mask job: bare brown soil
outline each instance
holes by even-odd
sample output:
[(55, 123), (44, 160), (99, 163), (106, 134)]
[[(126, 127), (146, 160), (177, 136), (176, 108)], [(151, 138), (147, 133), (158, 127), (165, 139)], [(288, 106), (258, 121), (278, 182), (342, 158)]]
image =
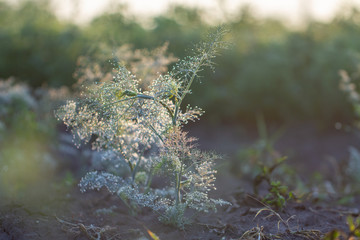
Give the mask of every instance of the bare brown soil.
[[(247, 232), (247, 239), (257, 239), (259, 232), (256, 227), (261, 228), (261, 233), (268, 238), (261, 239), (276, 239), (275, 236), (285, 239), (320, 239), (324, 234), (336, 229), (347, 231), (346, 218), (349, 214), (355, 217), (359, 216), (359, 209), (353, 206), (337, 206), (330, 203), (305, 201), (299, 203), (291, 202), (281, 211), (276, 211), (285, 222), (281, 222), (278, 216), (267, 217), (272, 213), (265, 210), (256, 217), (257, 212), (264, 206), (248, 195), (234, 187), (236, 179), (229, 177), (220, 177), (218, 183), (218, 189), (226, 189), (225, 199), (232, 202), (232, 206), (219, 209), (217, 213), (207, 214), (201, 214), (193, 219), (193, 223), (182, 230), (161, 224), (157, 219), (156, 215), (146, 209), (141, 210), (137, 215), (131, 215), (125, 205), (117, 198), (104, 191), (82, 194), (75, 187), (60, 197), (59, 193), (49, 192), (48, 195), (35, 204), (13, 203), (2, 204), (0, 208), (0, 240), (21, 239), (27, 240), (38, 239), (97, 239), (97, 233), (103, 239), (151, 239), (146, 230), (150, 230), (161, 239), (238, 239)], [(100, 213), (101, 209), (111, 209), (111, 213)], [(55, 196), (59, 196), (55, 199), (50, 199)]]
[[(183, 230), (164, 225), (158, 221), (157, 216), (148, 209), (143, 209), (135, 214), (131, 214), (128, 208), (116, 197), (111, 195), (105, 191), (81, 194), (77, 186), (66, 186), (59, 184), (62, 176), (56, 176), (50, 181), (29, 188), (22, 196), (11, 199), (7, 197), (0, 197), (0, 240), (71, 239), (152, 239), (149, 233), (154, 233), (161, 239), (242, 239), (271, 239), (320, 239), (327, 233), (335, 229), (347, 232), (346, 216), (359, 217), (360, 196), (354, 196), (353, 200), (344, 206), (339, 204), (337, 198), (329, 198), (325, 201), (309, 197), (301, 200), (290, 200), (283, 210), (275, 209), (277, 213), (270, 216), (271, 211), (265, 210), (258, 212), (265, 207), (252, 195), (250, 182), (230, 174), (226, 171), (220, 171), (217, 182), (217, 191), (213, 193), (213, 197), (220, 197), (232, 203), (232, 205), (220, 208), (216, 213), (206, 214), (199, 214), (194, 218), (192, 223)], [(359, 140), (353, 135), (349, 133), (336, 131), (319, 131), (307, 126), (286, 133), (277, 144), (283, 150), (291, 149), (293, 155), (290, 164), (298, 168), (304, 178), (310, 174), (306, 169), (327, 173), (331, 173), (331, 169), (324, 159), (329, 155), (334, 156), (340, 160), (347, 157), (347, 146), (359, 144)], [(246, 133), (239, 129), (225, 127), (215, 131), (192, 131), (194, 135), (200, 138), (200, 147), (204, 149), (213, 149), (229, 155), (225, 163), (230, 163), (235, 157), (238, 149), (249, 144), (256, 139), (256, 134), (247, 134), (247, 140), (239, 136)]]

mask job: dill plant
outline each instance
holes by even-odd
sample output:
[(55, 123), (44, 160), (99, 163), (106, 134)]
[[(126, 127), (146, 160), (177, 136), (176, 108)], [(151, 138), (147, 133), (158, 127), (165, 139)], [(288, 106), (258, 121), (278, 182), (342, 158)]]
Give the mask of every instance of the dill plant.
[[(220, 157), (214, 153), (203, 152), (197, 149), (194, 143), (195, 139), (190, 137), (182, 130), (182, 126), (199, 118), (204, 113), (200, 108), (187, 106), (184, 110), (182, 105), (186, 95), (191, 93), (191, 86), (205, 67), (209, 67), (214, 70), (213, 60), (220, 50), (228, 45), (222, 39), (225, 32), (224, 27), (220, 27), (210, 33), (207, 40), (198, 44), (192, 50), (194, 54), (178, 61), (168, 73), (160, 75), (149, 83), (145, 89), (141, 89), (141, 82), (127, 68), (120, 64), (115, 67), (116, 71), (112, 79), (85, 84), (82, 90), (80, 101), (69, 101), (57, 110), (56, 115), (72, 130), (74, 138), (76, 144), (85, 143), (96, 136), (92, 144), (93, 148), (101, 152), (105, 159), (114, 162), (116, 166), (127, 166), (129, 174), (125, 176), (115, 171), (93, 171), (86, 174), (79, 184), (81, 192), (106, 187), (110, 193), (115, 194), (131, 206), (149, 207), (160, 215), (159, 220), (183, 228), (189, 219), (185, 217), (185, 211), (189, 208), (205, 212), (216, 209), (216, 205), (229, 204), (221, 199), (212, 199), (208, 196), (208, 192), (214, 189), (215, 176), (214, 163)], [(161, 189), (151, 188), (151, 182), (153, 176), (160, 176), (168, 180), (168, 186)]]

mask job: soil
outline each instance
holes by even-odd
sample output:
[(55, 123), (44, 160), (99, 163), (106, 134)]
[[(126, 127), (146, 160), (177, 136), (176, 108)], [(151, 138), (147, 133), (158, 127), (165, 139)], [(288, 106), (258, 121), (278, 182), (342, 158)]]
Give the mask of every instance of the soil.
[[(212, 193), (212, 197), (219, 197), (232, 203), (231, 206), (220, 207), (216, 213), (200, 214), (195, 217), (192, 223), (182, 230), (169, 226), (164, 225), (158, 221), (157, 216), (148, 209), (143, 209), (135, 214), (131, 214), (126, 206), (116, 197), (105, 191), (81, 193), (75, 183), (68, 185), (63, 183), (64, 166), (53, 178), (28, 188), (21, 196), (13, 197), (0, 197), (0, 240), (71, 239), (157, 239), (150, 234), (155, 234), (161, 239), (320, 239), (326, 234), (336, 229), (346, 232), (350, 231), (345, 221), (348, 216), (359, 217), (360, 197), (356, 196), (345, 205), (340, 205), (337, 198), (329, 198), (325, 201), (310, 197), (289, 201), (283, 209), (267, 209), (253, 194), (251, 190), (251, 182), (238, 176), (229, 174), (227, 167), (219, 171), (216, 184), (218, 190)], [(291, 156), (288, 163), (298, 170), (301, 177), (305, 179), (310, 177), (313, 173), (318, 172), (331, 176), (333, 166), (326, 159), (330, 156), (340, 163), (348, 157), (348, 145), (360, 146), (360, 141), (354, 134), (341, 130), (319, 130), (311, 125), (302, 124), (284, 132), (275, 145), (279, 151), (286, 152)], [(224, 160), (225, 166), (231, 166), (240, 148), (248, 146), (258, 138), (255, 130), (248, 131), (236, 126), (225, 126), (208, 130), (195, 125), (189, 128), (192, 135), (200, 138), (200, 148), (208, 150), (214, 150), (229, 156)]]

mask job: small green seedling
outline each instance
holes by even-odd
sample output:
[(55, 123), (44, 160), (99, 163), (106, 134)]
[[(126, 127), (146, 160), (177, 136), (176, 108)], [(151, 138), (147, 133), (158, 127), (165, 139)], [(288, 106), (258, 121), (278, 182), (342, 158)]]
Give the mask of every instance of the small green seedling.
[(271, 181), (270, 186), (269, 193), (264, 197), (263, 201), (268, 204), (276, 207), (279, 209), (283, 209), (283, 207), (285, 207), (287, 201), (294, 198), (294, 194), (290, 191), (289, 191), (287, 186), (283, 185), (282, 185), (280, 181)]
[(270, 166), (267, 166), (261, 163), (258, 163), (259, 166), (261, 171), (258, 175), (255, 176), (253, 183), (253, 189), (255, 194), (257, 195), (258, 193), (258, 188), (260, 184), (264, 181), (268, 183), (271, 187), (271, 183), (273, 182), (272, 178), (272, 174), (276, 168), (280, 166), (286, 159), (286, 157), (284, 157), (276, 159), (274, 164)]

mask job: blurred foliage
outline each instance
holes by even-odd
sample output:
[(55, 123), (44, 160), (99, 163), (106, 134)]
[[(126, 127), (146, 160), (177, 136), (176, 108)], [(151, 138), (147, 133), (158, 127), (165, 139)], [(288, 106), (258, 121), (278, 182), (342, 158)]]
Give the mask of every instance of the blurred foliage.
[[(15, 84), (13, 79), (9, 79), (5, 81), (0, 79), (0, 177), (0, 195), (12, 198), (22, 198), (24, 190), (31, 186), (35, 186), (46, 178), (50, 177), (56, 167), (56, 163), (50, 152), (51, 143), (55, 143), (55, 137), (56, 131), (54, 118), (50, 119), (48, 108), (50, 98), (39, 91), (32, 93), (31, 89), (24, 84)], [(51, 91), (46, 93), (50, 95)]]
[[(228, 17), (226, 24), (229, 26), (234, 47), (217, 60), (218, 65), (215, 76), (203, 71), (203, 81), (208, 81), (204, 89), (199, 81), (194, 87), (193, 93), (186, 101), (199, 103), (207, 112), (207, 119), (217, 122), (232, 122), (237, 121), (254, 122), (256, 112), (261, 112), (267, 120), (283, 122), (295, 120), (313, 120), (323, 125), (331, 126), (337, 121), (347, 121), (353, 117), (351, 107), (343, 93), (338, 90), (338, 69), (350, 70), (358, 57), (356, 53), (360, 51), (360, 12), (352, 7), (343, 8), (328, 24), (312, 21), (303, 29), (291, 29), (278, 19), (258, 19), (249, 7), (239, 9), (237, 16)], [(89, 24), (80, 26), (57, 19), (52, 11), (49, 1), (22, 1), (17, 5), (12, 5), (0, 0), (0, 77), (5, 78), (13, 76), (26, 82), (33, 87), (47, 85), (53, 87), (70, 86), (77, 82), (73, 75), (78, 57), (83, 56), (99, 59), (98, 55), (105, 54), (102, 45), (115, 50), (125, 44), (131, 44), (134, 49), (154, 48), (169, 41), (169, 52), (180, 58), (188, 53), (181, 50), (190, 44), (198, 41), (209, 26), (207, 14), (201, 9), (192, 9), (181, 6), (172, 6), (162, 15), (151, 18), (146, 25), (142, 24), (140, 18), (128, 16), (125, 6), (115, 6), (109, 11), (93, 19)], [(109, 61), (102, 59), (99, 65), (106, 65)], [(107, 50), (107, 60), (112, 57)]]
[(46, 83), (49, 85), (58, 87), (62, 85), (69, 85), (74, 81), (72, 77), (76, 60), (86, 46), (84, 44), (84, 37), (77, 26), (60, 22), (50, 10), (49, 4), (45, 1), (34, 2), (32, 1), (25, 1), (16, 7), (0, 2), (0, 77), (5, 78), (12, 76), (20, 78), (34, 88)]
[[(305, 30), (297, 31), (291, 31), (281, 27), (280, 22), (260, 22), (251, 19), (244, 13), (238, 22), (233, 23), (232, 28), (235, 34), (237, 51), (225, 56), (220, 62), (222, 71), (217, 79), (213, 79), (209, 81), (208, 91), (199, 91), (199, 98), (203, 100), (204, 109), (216, 109), (218, 115), (223, 119), (240, 119), (253, 121), (257, 112), (261, 112), (269, 119), (278, 121), (299, 120), (317, 120), (331, 125), (338, 120), (352, 118), (351, 107), (347, 104), (343, 93), (338, 90), (338, 70), (351, 67), (354, 63), (355, 53), (360, 49), (358, 30), (358, 24), (359, 12), (354, 10), (350, 13), (339, 16), (329, 23), (323, 23), (311, 22)], [(268, 40), (262, 33), (267, 32)], [(269, 35), (274, 37), (269, 39)]]

